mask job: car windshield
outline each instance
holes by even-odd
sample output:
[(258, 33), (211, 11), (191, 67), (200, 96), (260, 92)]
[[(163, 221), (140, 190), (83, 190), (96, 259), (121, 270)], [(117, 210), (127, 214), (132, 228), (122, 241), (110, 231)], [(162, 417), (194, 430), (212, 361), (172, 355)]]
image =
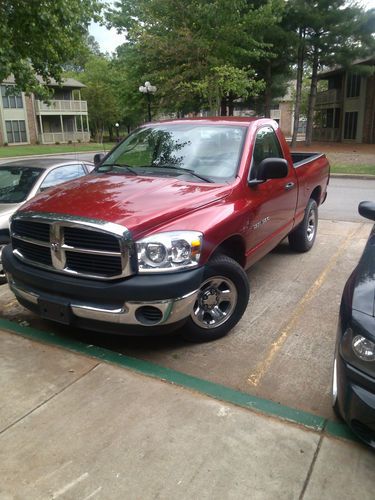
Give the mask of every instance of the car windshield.
[(36, 181), (41, 174), (43, 170), (39, 168), (29, 167), (22, 167), (0, 166), (0, 203), (19, 203), (25, 200), (29, 194)]
[(97, 172), (119, 172), (143, 175), (164, 175), (179, 176), (183, 175), (188, 180), (196, 182), (228, 182), (236, 176), (244, 138), (246, 131), (246, 127), (236, 126), (208, 125), (197, 123), (182, 123), (180, 124), (162, 124), (139, 129), (133, 133), (111, 153), (104, 163), (97, 168)]

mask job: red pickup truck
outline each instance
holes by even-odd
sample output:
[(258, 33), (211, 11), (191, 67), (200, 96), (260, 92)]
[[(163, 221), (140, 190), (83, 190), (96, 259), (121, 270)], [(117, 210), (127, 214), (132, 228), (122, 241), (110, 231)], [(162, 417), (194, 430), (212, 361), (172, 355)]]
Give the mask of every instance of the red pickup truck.
[(180, 327), (181, 334), (188, 340), (199, 341), (214, 340), (226, 334), (242, 317), (249, 301), (249, 284), (245, 270), (288, 236), (293, 251), (306, 252), (313, 246), (317, 230), (318, 206), (325, 200), (329, 174), (329, 163), (323, 154), (291, 154), (277, 123), (268, 119), (229, 118), (176, 120), (147, 124), (135, 131), (103, 158), (97, 158), (97, 168), (87, 176), (41, 194), (25, 205), (13, 216), (11, 224), (11, 244), (2, 253), (9, 284), (21, 304), (43, 317), (59, 322), (100, 331), (141, 334)]

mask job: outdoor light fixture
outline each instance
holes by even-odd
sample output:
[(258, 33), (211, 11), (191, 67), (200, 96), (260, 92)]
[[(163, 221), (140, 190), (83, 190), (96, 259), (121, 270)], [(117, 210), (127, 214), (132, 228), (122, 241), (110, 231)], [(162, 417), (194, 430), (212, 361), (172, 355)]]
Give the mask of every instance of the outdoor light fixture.
[(152, 119), (151, 114), (151, 94), (154, 94), (157, 90), (156, 86), (151, 85), (150, 81), (146, 81), (144, 85), (139, 87), (139, 91), (147, 96), (148, 112), (148, 120), (150, 123)]

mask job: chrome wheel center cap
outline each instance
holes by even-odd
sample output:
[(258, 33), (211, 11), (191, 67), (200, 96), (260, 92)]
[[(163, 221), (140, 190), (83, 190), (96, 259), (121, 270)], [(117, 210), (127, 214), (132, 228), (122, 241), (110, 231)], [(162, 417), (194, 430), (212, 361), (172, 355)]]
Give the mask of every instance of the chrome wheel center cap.
[(202, 298), (202, 304), (205, 309), (210, 309), (217, 305), (218, 303), (218, 294), (216, 290), (212, 289), (209, 290), (203, 293)]

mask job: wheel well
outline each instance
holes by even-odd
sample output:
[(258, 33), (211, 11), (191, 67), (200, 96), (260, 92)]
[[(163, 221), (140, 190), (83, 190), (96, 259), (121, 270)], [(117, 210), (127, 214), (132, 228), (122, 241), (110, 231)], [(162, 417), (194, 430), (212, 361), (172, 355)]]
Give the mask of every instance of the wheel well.
[(318, 186), (312, 191), (310, 198), (314, 199), (316, 201), (317, 205), (319, 205), (321, 200), (321, 188), (322, 187)]
[(220, 254), (225, 255), (235, 260), (237, 263), (243, 267), (245, 266), (245, 244), (243, 240), (240, 236), (232, 236), (220, 244), (216, 249), (213, 254), (214, 255)]

